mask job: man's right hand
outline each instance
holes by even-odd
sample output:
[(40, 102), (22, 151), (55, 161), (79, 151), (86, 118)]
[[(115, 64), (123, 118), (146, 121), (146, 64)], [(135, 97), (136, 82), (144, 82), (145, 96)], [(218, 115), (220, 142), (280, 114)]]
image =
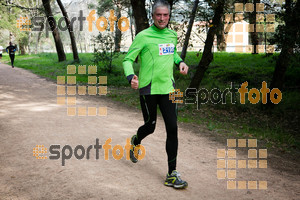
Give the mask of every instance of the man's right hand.
[(138, 89), (138, 78), (135, 74), (131, 81), (131, 87), (134, 89)]

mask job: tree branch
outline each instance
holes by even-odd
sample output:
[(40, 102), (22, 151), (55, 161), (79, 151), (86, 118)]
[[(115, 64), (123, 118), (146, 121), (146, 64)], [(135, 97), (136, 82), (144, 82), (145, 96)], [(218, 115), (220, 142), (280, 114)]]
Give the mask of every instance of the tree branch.
[(14, 3), (8, 4), (4, 4), (6, 3), (1, 2), (2, 5), (10, 7), (15, 7), (20, 9), (31, 10), (38, 10), (42, 11), (44, 9), (40, 8), (29, 8), (18, 5)]

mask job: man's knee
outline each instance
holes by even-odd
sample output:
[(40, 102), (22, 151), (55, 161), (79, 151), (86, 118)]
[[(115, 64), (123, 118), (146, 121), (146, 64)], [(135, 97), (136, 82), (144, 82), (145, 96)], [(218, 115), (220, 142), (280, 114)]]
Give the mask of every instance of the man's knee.
[(156, 125), (156, 121), (151, 121), (153, 122), (148, 122), (147, 124), (147, 128), (149, 132), (149, 134), (153, 133), (155, 129)]
[(151, 124), (149, 128), (150, 133), (153, 133), (155, 129), (155, 124)]

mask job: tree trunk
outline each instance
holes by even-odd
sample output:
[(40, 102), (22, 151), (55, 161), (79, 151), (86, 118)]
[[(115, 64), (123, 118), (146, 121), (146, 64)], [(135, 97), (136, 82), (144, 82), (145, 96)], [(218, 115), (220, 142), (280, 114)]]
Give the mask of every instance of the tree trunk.
[(67, 27), (68, 27), (69, 34), (70, 36), (71, 44), (72, 48), (73, 56), (74, 61), (79, 61), (79, 58), (77, 49), (75, 36), (73, 30), (73, 25), (71, 25), (70, 20), (66, 11), (61, 1), (62, 0), (57, 0), (57, 2), (65, 19)]
[[(115, 46), (115, 50), (113, 51), (118, 52), (120, 52), (121, 44), (121, 39), (122, 35), (121, 32), (118, 27), (118, 23), (115, 23), (115, 36), (114, 40)], [(120, 19), (121, 17), (121, 13), (119, 5), (117, 5), (117, 18)]]
[(41, 37), (42, 32), (44, 29), (44, 23), (41, 23), (40, 25), (41, 27), (38, 33), (37, 41), (36, 45), (35, 54), (36, 54), (39, 52), (38, 48), (39, 50), (39, 45)]
[(294, 52), (293, 53), (293, 49), (295, 46), (295, 42), (297, 37), (299, 38), (299, 34), (298, 37), (299, 32), (299, 28), (297, 28), (297, 18), (299, 19), (299, 16), (297, 17), (300, 7), (300, 4), (298, 0), (293, 10), (291, 7), (292, 1), (290, 0), (286, 0), (285, 5), (286, 10), (284, 19), (285, 23), (285, 34), (284, 41), (283, 43), (281, 52), (276, 62), (275, 70), (273, 76), (270, 86), (270, 89), (277, 88), (281, 90), (282, 90), (284, 82), (285, 73), (289, 64), (291, 58)]
[(192, 11), (189, 22), (187, 31), (185, 36), (185, 40), (181, 54), (181, 58), (182, 58), (184, 62), (185, 59), (187, 50), (189, 42), (190, 36), (192, 29), (195, 17), (196, 11), (198, 6), (199, 0), (195, 0)]
[(130, 21), (130, 30), (131, 38), (132, 42), (134, 37), (133, 36), (133, 31), (132, 27), (133, 23), (132, 24), (133, 18), (132, 17), (132, 13), (130, 9), (130, 8), (129, 6), (128, 10)]
[(149, 24), (145, 7), (145, 0), (129, 0), (131, 1), (131, 5), (133, 10), (133, 14), (135, 21), (136, 27), (136, 31), (135, 35), (136, 35), (141, 31), (149, 27)]
[(51, 8), (50, 4), (50, 0), (42, 0), (45, 11), (46, 16), (48, 20), (49, 25), (52, 31), (52, 33), (55, 43), (57, 53), (59, 62), (64, 61), (66, 60), (66, 56), (64, 51), (62, 42), (58, 30), (55, 19), (54, 19)]
[(169, 20), (170, 20), (172, 15), (172, 11), (174, 0), (167, 0), (170, 5), (170, 11), (169, 16), (170, 16)]
[(256, 8), (256, 3), (260, 3), (260, 0), (254, 0), (254, 11), (249, 14), (249, 20), (250, 24), (254, 24), (254, 31), (252, 32), (250, 32), (251, 43), (253, 47), (253, 51), (252, 54), (256, 54), (258, 53), (257, 48), (259, 43), (258, 38), (258, 33), (256, 31), (256, 13), (257, 15)]
[(217, 47), (218, 51), (226, 51), (226, 43), (225, 39), (224, 26), (223, 20), (224, 16), (222, 16), (220, 24), (220, 27), (219, 25), (216, 33), (217, 37)]
[(28, 50), (28, 54), (31, 55), (31, 50), (30, 46), (31, 42), (31, 36), (32, 32), (29, 32), (28, 37), (28, 45), (27, 46)]
[[(224, 38), (225, 39), (224, 44), (225, 48), (224, 51), (226, 51), (227, 45), (226, 41), (227, 43), (227, 38), (229, 35), (229, 30), (232, 28), (233, 24), (234, 23), (227, 22), (226, 24), (226, 28), (224, 30), (224, 35), (225, 33)], [(224, 24), (223, 25), (224, 27)]]
[(195, 74), (189, 86), (189, 88), (194, 88), (198, 89), (206, 71), (208, 69), (209, 65), (213, 59), (212, 46), (213, 46), (214, 38), (215, 35), (218, 27), (220, 25), (224, 10), (225, 0), (218, 0), (215, 11), (211, 26), (208, 31), (203, 53), (202, 57), (199, 63)]
[(24, 44), (20, 39), (19, 41), (19, 47), (20, 55), (25, 55), (26, 53), (26, 49)]

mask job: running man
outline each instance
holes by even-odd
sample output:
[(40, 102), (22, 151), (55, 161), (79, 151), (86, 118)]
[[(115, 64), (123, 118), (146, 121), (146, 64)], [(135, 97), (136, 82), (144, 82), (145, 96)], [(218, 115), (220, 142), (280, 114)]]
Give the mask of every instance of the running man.
[[(0, 44), (0, 62), (2, 58), (3, 48)], [(1, 61), (0, 63), (1, 65)]]
[[(145, 124), (138, 128), (137, 134), (132, 136), (131, 143), (130, 158), (135, 164), (138, 160), (134, 154), (134, 149), (145, 137), (154, 132), (156, 124), (157, 112), (157, 104), (162, 114), (165, 124), (167, 134), (166, 145), (166, 150), (168, 158), (168, 173), (164, 184), (176, 188), (186, 188), (189, 184), (181, 179), (179, 174), (176, 170), (176, 162), (178, 146), (177, 109), (177, 105), (169, 99), (169, 93), (175, 89), (175, 84), (173, 74), (173, 64), (179, 65), (180, 73), (186, 75), (188, 71), (188, 66), (182, 60), (176, 51), (177, 39), (177, 32), (166, 28), (169, 22), (170, 6), (168, 2), (160, 0), (155, 2), (152, 8), (152, 17), (155, 24), (137, 34), (123, 62), (123, 66), (125, 74), (133, 89), (139, 89), (141, 106)], [(141, 57), (141, 63), (139, 73), (139, 77), (134, 74), (133, 63), (138, 55)]]
[(9, 53), (10, 58), (11, 60), (11, 64), (12, 68), (14, 68), (14, 64), (15, 52), (17, 50), (15, 46), (12, 45), (12, 42), (9, 42), (9, 46), (6, 48), (6, 52)]

